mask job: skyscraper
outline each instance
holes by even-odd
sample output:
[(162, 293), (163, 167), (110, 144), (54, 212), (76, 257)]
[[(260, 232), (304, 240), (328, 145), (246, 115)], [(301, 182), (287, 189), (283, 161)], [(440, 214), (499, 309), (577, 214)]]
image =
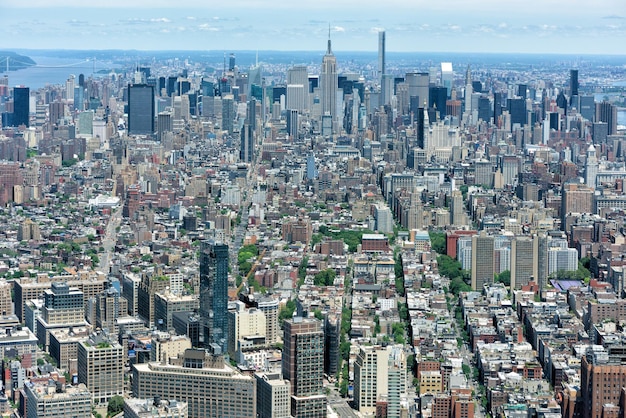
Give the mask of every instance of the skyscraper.
[(571, 97), (579, 95), (579, 91), (578, 70), (573, 69), (571, 70), (570, 71), (570, 95)]
[(213, 349), (220, 348), (222, 353), (226, 352), (228, 339), (228, 318), (227, 314), (228, 296), (228, 270), (229, 260), (228, 245), (212, 240), (201, 241), (200, 254), (200, 292), (199, 313), (204, 323), (204, 345)]
[(154, 97), (154, 87), (146, 84), (136, 84), (128, 86), (128, 130), (129, 134), (144, 135), (152, 135), (154, 131), (155, 108)]
[(596, 155), (596, 148), (591, 143), (587, 150), (587, 156), (585, 164), (585, 184), (589, 187), (595, 189), (596, 185), (596, 179), (598, 172), (599, 164)]
[(333, 53), (331, 47), (330, 30), (326, 54), (324, 55), (319, 79), (321, 94), (321, 110), (322, 116), (326, 115), (330, 115), (334, 122), (336, 115), (338, 80), (336, 58)]
[(596, 109), (595, 114), (596, 122), (604, 122), (608, 124), (608, 135), (615, 135), (617, 132), (617, 106), (614, 105), (606, 101), (600, 103), (596, 103)]
[(386, 74), (386, 36), (385, 31), (378, 31), (378, 67), (379, 77), (382, 81), (382, 76)]
[(492, 282), (494, 277), (494, 236), (487, 236), (485, 231), (481, 231), (480, 235), (472, 236), (472, 261), (471, 286), (473, 290), (481, 291), (484, 284)]
[(511, 244), (511, 282), (510, 280), (511, 289), (518, 289), (522, 286), (528, 284), (531, 278), (537, 277), (537, 255), (538, 249), (537, 247), (538, 241), (528, 236), (515, 237)]
[(322, 393), (324, 357), (324, 337), (319, 320), (307, 318), (295, 317), (284, 322), (284, 347), (282, 361), (282, 371), (284, 378), (290, 381), (292, 394), (291, 403), (291, 416), (326, 417), (326, 398)]
[(12, 125), (15, 126), (25, 125), (27, 128), (29, 125), (29, 111), (30, 95), (28, 87), (15, 87), (13, 91), (14, 103), (13, 121)]

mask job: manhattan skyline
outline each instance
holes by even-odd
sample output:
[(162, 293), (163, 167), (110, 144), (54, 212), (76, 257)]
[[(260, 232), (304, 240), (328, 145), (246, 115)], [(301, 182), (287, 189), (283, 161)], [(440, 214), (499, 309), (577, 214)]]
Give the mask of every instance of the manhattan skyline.
[(186, 1), (184, 9), (167, 0), (148, 2), (144, 0), (113, 1), (89, 4), (75, 0), (60, 0), (52, 5), (44, 0), (5, 0), (0, 17), (0, 49), (60, 49), (219, 50), (269, 49), (282, 50), (317, 50), (325, 43), (330, 23), (334, 49), (338, 51), (375, 51), (377, 46), (377, 31), (386, 30), (388, 52), (432, 51), (453, 52), (600, 54), (626, 55), (626, 45), (620, 42), (626, 35), (626, 5), (620, 0), (600, 0), (592, 4), (579, 0), (564, 2), (554, 0), (506, 1), (483, 0), (476, 2), (448, 0), (438, 2), (393, 0), (382, 2), (347, 0), (338, 4), (325, 0), (313, 2), (261, 1), (236, 0), (216, 7), (197, 0)]

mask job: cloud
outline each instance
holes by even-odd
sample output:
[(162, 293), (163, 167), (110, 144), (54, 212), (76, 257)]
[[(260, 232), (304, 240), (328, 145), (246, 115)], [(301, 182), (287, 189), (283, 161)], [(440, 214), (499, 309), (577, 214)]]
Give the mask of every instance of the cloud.
[(603, 16), (602, 19), (620, 20), (625, 20), (626, 18), (625, 16), (615, 15), (609, 15), (607, 16)]
[(151, 21), (149, 22), (156, 23), (170, 23), (171, 21), (170, 19), (166, 18), (154, 18), (149, 20)]
[(369, 32), (375, 34), (376, 34), (382, 31), (385, 31), (385, 29), (381, 27), (371, 27)]
[(333, 28), (332, 26), (332, 31), (335, 32), (344, 32), (347, 30), (343, 27), (339, 26), (334, 26)]

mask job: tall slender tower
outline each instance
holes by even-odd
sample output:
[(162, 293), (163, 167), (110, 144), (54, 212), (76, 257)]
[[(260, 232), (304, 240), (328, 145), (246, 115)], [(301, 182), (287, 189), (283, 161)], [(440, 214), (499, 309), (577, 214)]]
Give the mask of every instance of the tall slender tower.
[(333, 125), (335, 124), (337, 96), (338, 82), (336, 63), (336, 58), (332, 52), (330, 34), (330, 27), (327, 49), (326, 53), (323, 57), (319, 83), (320, 81), (322, 112), (322, 116), (329, 115), (333, 118)]
[(386, 74), (386, 36), (385, 31), (378, 31), (378, 64), (379, 78), (382, 84), (382, 76)]
[(212, 240), (201, 241), (200, 254), (200, 290), (199, 313), (204, 324), (204, 345), (213, 349), (220, 347), (223, 353), (227, 351), (228, 333), (228, 268), (229, 260), (228, 245)]
[(598, 161), (596, 154), (596, 148), (591, 143), (587, 150), (587, 156), (585, 164), (585, 184), (589, 187), (595, 189), (596, 185), (596, 180), (599, 166)]

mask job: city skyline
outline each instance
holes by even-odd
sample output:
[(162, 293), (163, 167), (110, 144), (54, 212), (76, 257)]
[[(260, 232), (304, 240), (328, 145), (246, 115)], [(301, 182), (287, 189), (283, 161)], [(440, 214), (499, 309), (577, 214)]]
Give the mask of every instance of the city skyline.
[(618, 41), (626, 35), (626, 5), (618, 0), (601, 0), (592, 4), (578, 0), (568, 2), (566, 7), (557, 0), (510, 1), (505, 4), (491, 0), (470, 3), (458, 0), (447, 0), (438, 2), (393, 0), (382, 3), (370, 1), (360, 2), (350, 0), (336, 4), (326, 0), (300, 3), (236, 0), (217, 9), (197, 0), (188, 1), (185, 8), (175, 8), (170, 0), (150, 2), (143, 0), (111, 1), (106, 4), (88, 4), (75, 0), (61, 0), (52, 6), (44, 0), (7, 0), (0, 18), (0, 34), (5, 41), (0, 48), (65, 49), (216, 50), (268, 49), (285, 50), (323, 50), (330, 23), (334, 49), (338, 51), (375, 51), (377, 47), (377, 32), (384, 29), (387, 34), (387, 51), (494, 52), (603, 54), (626, 55), (626, 47)]

